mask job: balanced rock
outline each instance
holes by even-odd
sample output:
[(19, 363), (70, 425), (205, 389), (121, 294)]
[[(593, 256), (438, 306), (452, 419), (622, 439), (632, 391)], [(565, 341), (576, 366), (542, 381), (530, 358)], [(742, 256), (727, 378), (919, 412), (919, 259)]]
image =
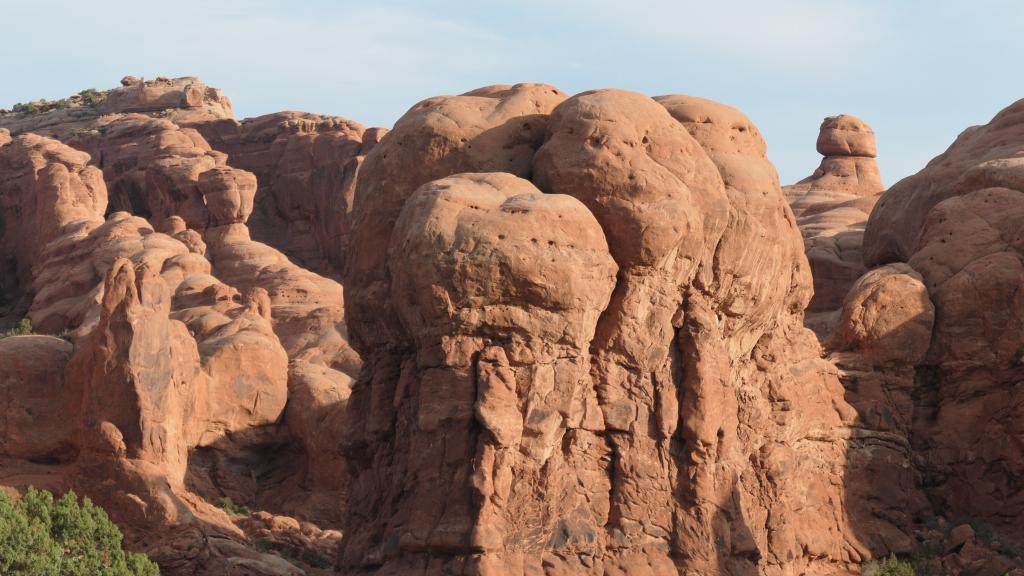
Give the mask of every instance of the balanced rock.
[(864, 121), (849, 115), (827, 117), (821, 125), (816, 149), (824, 156), (818, 169), (809, 177), (783, 189), (798, 222), (804, 241), (814, 280), (814, 295), (808, 307), (808, 324), (823, 338), (827, 337), (838, 318), (838, 311), (854, 281), (867, 271), (863, 263), (861, 248), (866, 220), (883, 188), (876, 159), (876, 146), (874, 133)]

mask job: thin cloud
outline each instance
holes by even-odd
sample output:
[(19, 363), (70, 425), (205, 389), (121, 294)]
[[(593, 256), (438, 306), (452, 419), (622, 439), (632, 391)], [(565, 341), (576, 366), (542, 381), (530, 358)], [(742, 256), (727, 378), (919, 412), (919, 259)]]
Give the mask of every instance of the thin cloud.
[(124, 0), (5, 2), (4, 23), (31, 23), (48, 14), (45, 32), (29, 24), (8, 25), (0, 49), (0, 108), (28, 99), (64, 97), (86, 87), (109, 88), (123, 75), (164, 76), (197, 75), (230, 96), (240, 117), (291, 109), (342, 115), (367, 124), (389, 126), (414, 103), (431, 95), (457, 93), (487, 84), (523, 81), (549, 82), (571, 93), (597, 87), (621, 87), (650, 94), (689, 93), (716, 99), (744, 110), (761, 128), (784, 183), (809, 175), (819, 161), (813, 143), (822, 116), (840, 113), (858, 114), (873, 126), (879, 139), (880, 165), (888, 183), (920, 169), (927, 159), (942, 151), (965, 126), (986, 122), (998, 110), (1024, 95), (1024, 77), (1014, 72), (1024, 53), (1024, 4), (1018, 0), (903, 0), (721, 0), (714, 2), (687, 0), (492, 0), (487, 2), (392, 0), (181, 0), (172, 6)]

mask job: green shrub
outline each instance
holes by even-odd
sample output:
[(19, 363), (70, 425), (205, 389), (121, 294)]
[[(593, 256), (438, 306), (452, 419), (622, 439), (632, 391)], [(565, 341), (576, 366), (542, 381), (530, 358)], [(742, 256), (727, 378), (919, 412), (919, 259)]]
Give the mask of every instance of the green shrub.
[(218, 505), (229, 514), (235, 516), (247, 516), (251, 514), (250, 509), (242, 505), (236, 504), (230, 497), (226, 497), (219, 498)]
[(34, 114), (40, 111), (36, 105), (32, 103), (16, 103), (12, 109), (13, 112), (21, 114)]
[(1005, 556), (1015, 559), (1024, 558), (1024, 549), (1015, 544), (1001, 540), (999, 542), (999, 552)]
[(910, 562), (899, 559), (892, 553), (888, 558), (870, 562), (865, 565), (862, 573), (866, 576), (918, 576), (914, 567)]
[(0, 334), (0, 338), (12, 336), (17, 336), (30, 335), (34, 334), (30, 318), (26, 317), (21, 319), (16, 327)]
[(30, 115), (48, 112), (54, 110), (68, 108), (71, 102), (67, 99), (60, 99), (53, 101), (41, 101), (37, 103), (18, 103), (13, 106), (13, 112), (17, 113)]
[(330, 559), (313, 549), (305, 549), (302, 553), (301, 560), (313, 568), (324, 569), (332, 568), (333, 564)]
[(81, 97), (82, 104), (89, 107), (95, 106), (105, 99), (105, 94), (102, 93), (93, 88), (80, 91), (77, 95)]
[(255, 541), (255, 548), (259, 551), (265, 553), (270, 553), (274, 551), (274, 546), (272, 541), (266, 538), (262, 538)]
[(70, 491), (56, 501), (49, 492), (30, 489), (21, 500), (16, 503), (4, 493), (0, 493), (0, 574), (15, 576), (159, 576), (159, 568), (144, 555), (124, 552), (122, 548), (122, 535), (117, 526), (110, 521), (105, 511), (95, 505), (87, 498), (83, 498), (80, 504), (76, 495)]

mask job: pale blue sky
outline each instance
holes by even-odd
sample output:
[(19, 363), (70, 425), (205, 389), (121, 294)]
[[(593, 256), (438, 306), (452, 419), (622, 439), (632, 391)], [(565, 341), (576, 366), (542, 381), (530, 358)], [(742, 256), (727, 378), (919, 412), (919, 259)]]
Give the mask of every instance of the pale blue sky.
[(760, 126), (784, 184), (808, 175), (820, 161), (813, 145), (823, 116), (848, 112), (866, 119), (878, 133), (881, 170), (887, 184), (918, 170), (968, 125), (986, 122), (1000, 109), (1024, 96), (1024, 2), (1017, 0), (705, 0), (512, 0), (476, 1), (178, 0), (171, 3), (140, 0), (0, 0), (0, 108), (31, 99), (64, 97), (86, 87), (111, 88), (126, 74), (148, 77), (194, 75), (226, 91), (240, 117), (291, 109), (342, 115), (369, 125), (389, 126), (412, 104), (431, 95), (459, 93), (488, 83), (549, 82), (571, 93), (602, 87), (620, 87), (650, 94), (685, 93), (711, 98), (741, 108)]

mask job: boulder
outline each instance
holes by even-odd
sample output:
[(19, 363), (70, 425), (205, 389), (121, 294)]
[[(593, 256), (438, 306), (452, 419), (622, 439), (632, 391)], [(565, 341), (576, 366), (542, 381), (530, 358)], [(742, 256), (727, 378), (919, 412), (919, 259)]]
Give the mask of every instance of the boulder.
[(396, 316), (388, 302), (389, 281), (386, 274), (386, 253), (379, 248), (389, 242), (394, 225), (405, 201), (418, 187), (428, 182), (462, 172), (505, 172), (522, 177), (530, 176), (534, 152), (544, 142), (548, 113), (567, 96), (555, 87), (539, 84), (516, 84), (485, 87), (459, 96), (444, 96), (427, 99), (413, 106), (395, 125), (382, 142), (371, 150), (360, 168), (355, 193), (345, 273), (346, 307), (357, 350), (365, 353), (400, 340)]
[(57, 462), (73, 460), (80, 447), (75, 434), (81, 408), (80, 393), (65, 382), (65, 370), (73, 352), (73, 347), (69, 342), (50, 336), (13, 336), (0, 339), (0, 393), (4, 410), (0, 415), (0, 452), (4, 456), (40, 462)]
[(855, 282), (845, 300), (838, 325), (830, 343), (832, 349), (859, 353), (871, 364), (901, 363), (912, 367), (923, 361), (930, 347), (935, 319), (935, 310), (920, 274), (906, 264), (891, 264), (870, 271)]

